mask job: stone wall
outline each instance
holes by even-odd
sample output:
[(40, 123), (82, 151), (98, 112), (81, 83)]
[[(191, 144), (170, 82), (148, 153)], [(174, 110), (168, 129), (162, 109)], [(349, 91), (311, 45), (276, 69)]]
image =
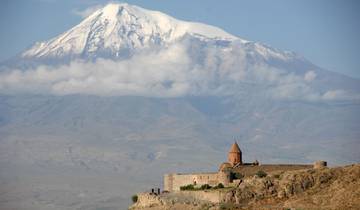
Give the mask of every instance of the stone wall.
[(317, 161), (314, 163), (314, 167), (315, 169), (327, 167), (327, 163), (328, 162), (324, 161), (319, 160), (321, 161)]
[(193, 199), (200, 201), (204, 201), (212, 203), (220, 203), (225, 201), (228, 193), (227, 191), (211, 190), (207, 191), (184, 191), (176, 192), (177, 196), (182, 196), (195, 198)]
[[(182, 204), (197, 203), (195, 204), (210, 203), (217, 204), (222, 202), (226, 202), (229, 196), (233, 196), (233, 193), (231, 191), (219, 190), (205, 190), (203, 191), (177, 191), (169, 193), (163, 193), (159, 195), (154, 194), (150, 193), (141, 193), (137, 194), (138, 198), (137, 202), (131, 205), (129, 209), (142, 209), (146, 208), (157, 209), (172, 209), (172, 205), (175, 203)], [(162, 208), (159, 206), (163, 206), (165, 208)], [(179, 208), (182, 209), (187, 209), (185, 208)], [(161, 208), (155, 208), (159, 207)], [(194, 208), (197, 209), (199, 208)]]
[[(171, 174), (164, 174), (164, 190), (171, 192), (176, 191), (180, 191), (180, 187), (183, 186), (196, 183), (197, 186), (200, 186), (204, 184), (208, 184), (214, 186), (220, 183), (224, 184), (226, 186), (229, 184), (230, 180), (229, 174), (225, 174), (225, 172), (216, 172), (212, 173), (205, 173), (183, 174), (179, 174), (175, 173)], [(304, 169), (313, 168), (315, 165), (287, 164), (266, 164), (262, 165), (240, 165), (231, 171), (240, 173), (246, 177), (255, 175), (259, 170), (269, 173), (277, 171), (287, 171)]]
[(264, 164), (262, 165), (241, 165), (234, 169), (232, 170), (235, 172), (241, 173), (242, 174), (246, 177), (254, 175), (259, 171), (264, 171), (267, 173), (278, 171), (287, 171), (296, 170), (313, 168), (314, 166), (315, 165), (307, 164)]
[(197, 186), (200, 186), (204, 184), (208, 184), (214, 186), (218, 184), (219, 182), (219, 176), (217, 172), (215, 173), (208, 173), (188, 174), (165, 174), (164, 177), (164, 190), (170, 192), (175, 191), (179, 191), (181, 186), (183, 186), (196, 183)]

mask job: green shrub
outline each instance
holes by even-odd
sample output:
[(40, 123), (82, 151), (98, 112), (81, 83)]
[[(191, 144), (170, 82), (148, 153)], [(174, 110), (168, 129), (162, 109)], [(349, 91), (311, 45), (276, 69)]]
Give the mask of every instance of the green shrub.
[(280, 178), (280, 174), (276, 174), (275, 173), (274, 178), (279, 179)]
[(235, 173), (234, 176), (235, 179), (240, 179), (244, 178), (244, 175), (240, 173)]
[(200, 189), (202, 190), (211, 189), (212, 188), (209, 184), (205, 184), (201, 186)]
[(220, 189), (220, 188), (224, 188), (224, 185), (221, 183), (219, 183), (216, 187)]
[(138, 200), (138, 196), (137, 195), (133, 195), (131, 198), (133, 203), (136, 203)]
[(236, 179), (240, 179), (244, 178), (244, 175), (240, 173), (236, 172), (230, 172), (230, 177), (232, 180)]
[(267, 176), (267, 173), (261, 170), (257, 172), (256, 175), (257, 177), (262, 178)]
[(221, 189), (224, 188), (224, 185), (221, 183), (219, 183), (219, 184), (213, 187), (211, 188), (215, 190), (217, 189)]
[(183, 186), (180, 187), (181, 192), (182, 191), (187, 190), (194, 190), (194, 188), (195, 190), (194, 185), (190, 184), (189, 185)]

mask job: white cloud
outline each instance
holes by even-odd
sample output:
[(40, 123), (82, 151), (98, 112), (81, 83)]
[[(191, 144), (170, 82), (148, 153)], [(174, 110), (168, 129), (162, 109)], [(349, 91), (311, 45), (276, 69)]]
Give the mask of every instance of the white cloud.
[(360, 100), (360, 94), (353, 93), (349, 93), (349, 92), (342, 90), (339, 89), (335, 90), (331, 90), (327, 91), (322, 95), (322, 99), (327, 100)]
[(189, 74), (186, 70), (189, 62), (184, 52), (184, 49), (179, 46), (175, 45), (168, 49), (157, 53), (136, 56), (126, 61), (116, 61), (99, 59), (95, 62), (74, 61), (68, 65), (61, 66), (56, 68), (48, 66), (41, 66), (32, 70), (28, 70), (24, 72), (17, 70), (5, 75), (1, 75), (0, 80), (0, 90), (14, 93), (21, 92), (49, 93), (60, 95), (79, 93), (101, 95), (144, 95), (165, 97), (182, 95), (186, 93), (190, 83), (194, 78), (188, 78)]
[[(165, 49), (158, 51), (146, 52), (135, 55), (129, 59), (117, 61), (106, 59), (98, 59), (92, 63), (79, 60), (74, 61), (67, 65), (57, 67), (47, 66), (40, 66), (34, 69), (29, 69), (24, 71), (14, 70), (9, 73), (0, 73), (0, 92), (9, 94), (24, 93), (34, 93), (63, 95), (72, 94), (111, 95), (133, 95), (155, 97), (174, 97), (190, 95), (223, 95), (236, 94), (241, 91), (250, 93), (255, 86), (259, 93), (272, 98), (284, 100), (305, 100), (309, 101), (328, 100), (349, 100), (353, 97), (344, 91), (336, 90), (330, 90), (324, 93), (315, 90), (309, 82), (315, 80), (317, 74), (312, 71), (307, 72), (304, 76), (298, 75), (279, 69), (270, 67), (265, 64), (248, 64), (246, 58), (246, 54), (240, 49), (234, 49), (231, 53), (217, 49), (209, 49), (202, 62), (196, 61), (189, 55), (188, 48), (182, 44), (174, 44)], [(249, 87), (243, 84), (252, 84)]]
[(87, 17), (97, 10), (103, 7), (103, 5), (94, 5), (92, 6), (82, 10), (78, 9), (76, 9), (72, 10), (72, 13), (83, 18), (86, 18)]
[(341, 90), (329, 90), (331, 91), (326, 91), (328, 92), (324, 93), (323, 98), (329, 100), (333, 100), (339, 97), (344, 96), (345, 92)]
[(315, 72), (313, 71), (308, 71), (304, 76), (304, 80), (308, 82), (309, 82), (313, 81), (316, 77), (317, 76)]

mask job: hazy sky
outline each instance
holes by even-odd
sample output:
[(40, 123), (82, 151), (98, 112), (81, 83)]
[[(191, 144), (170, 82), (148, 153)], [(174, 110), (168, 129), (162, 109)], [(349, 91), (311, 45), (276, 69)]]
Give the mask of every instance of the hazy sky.
[[(132, 1), (121, 1), (147, 8), (164, 12), (179, 19), (201, 22), (217, 26), (237, 36), (253, 41), (259, 41), (279, 49), (295, 51), (321, 67), (355, 77), (360, 78), (360, 58), (359, 54), (360, 44), (360, 1), (354, 0), (304, 0), (298, 1), (276, 0), (251, 0), (247, 1), (235, 0), (222, 1), (214, 0), (198, 0), (194, 1), (174, 0), (134, 0)], [(53, 37), (79, 23), (82, 19), (76, 12), (98, 4), (105, 4), (109, 1), (93, 0), (1, 0), (0, 11), (0, 61), (4, 60), (15, 55), (36, 41), (42, 41)]]

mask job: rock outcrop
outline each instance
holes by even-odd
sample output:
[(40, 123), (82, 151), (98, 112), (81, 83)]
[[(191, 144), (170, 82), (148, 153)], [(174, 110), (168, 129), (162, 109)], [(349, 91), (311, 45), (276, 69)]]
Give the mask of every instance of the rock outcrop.
[(139, 193), (139, 200), (130, 208), (135, 209), (177, 209), (335, 209), (360, 209), (360, 163), (348, 166), (332, 168), (323, 167), (316, 169), (312, 169), (282, 172), (273, 173), (261, 178), (255, 176), (244, 179), (235, 187), (218, 190), (196, 191), (191, 191), (171, 193), (165, 193), (158, 195), (146, 196)]

